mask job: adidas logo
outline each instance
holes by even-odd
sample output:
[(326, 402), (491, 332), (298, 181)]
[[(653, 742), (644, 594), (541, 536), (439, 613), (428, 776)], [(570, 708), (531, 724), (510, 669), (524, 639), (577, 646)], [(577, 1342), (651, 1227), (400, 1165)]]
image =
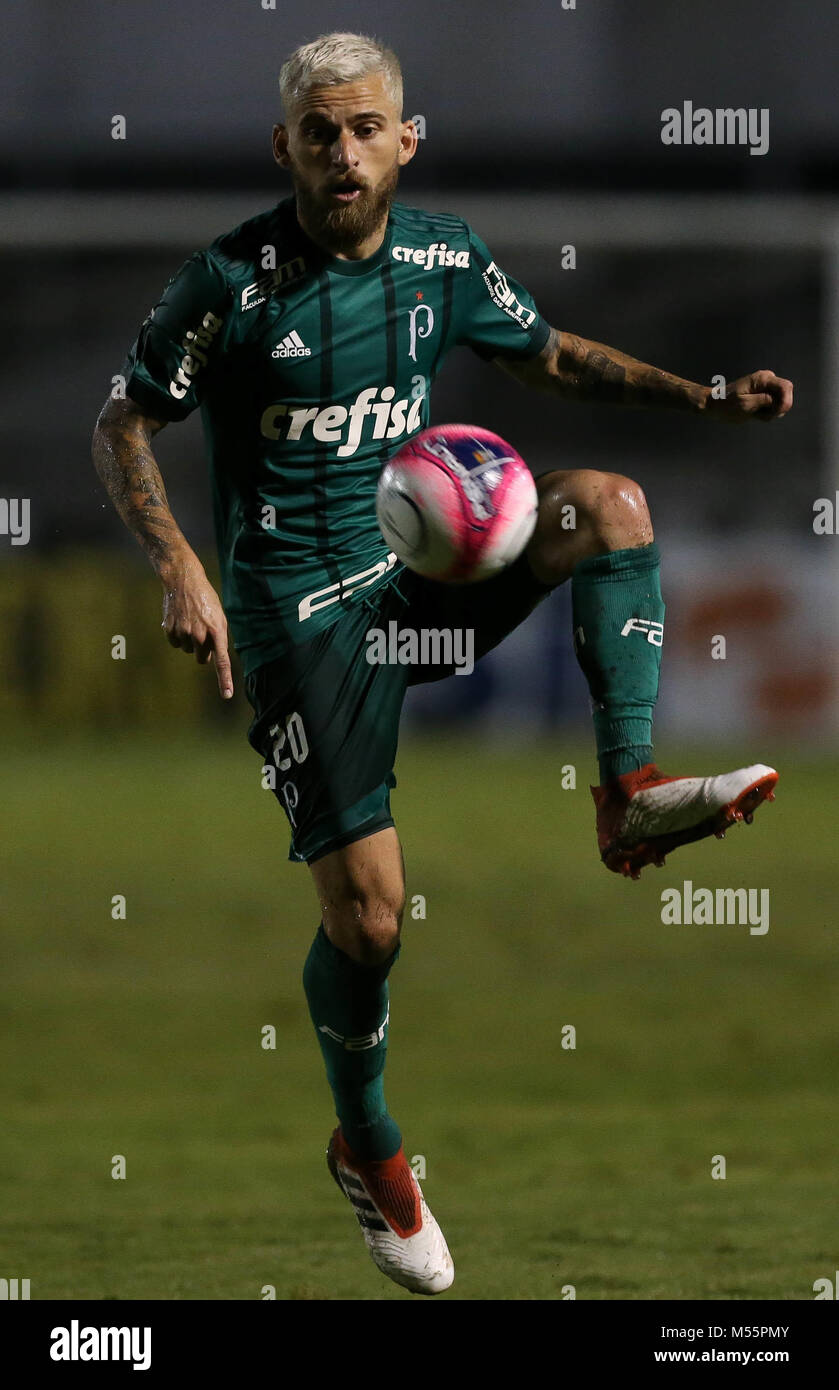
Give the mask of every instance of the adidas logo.
[(305, 346), (302, 339), (295, 329), (291, 331), (272, 351), (272, 358), (282, 358), (305, 357), (311, 356), (311, 349)]

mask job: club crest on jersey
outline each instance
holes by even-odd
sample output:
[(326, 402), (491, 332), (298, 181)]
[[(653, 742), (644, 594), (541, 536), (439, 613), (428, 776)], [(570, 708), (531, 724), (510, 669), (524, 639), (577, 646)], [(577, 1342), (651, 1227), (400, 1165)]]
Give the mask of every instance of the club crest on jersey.
[(393, 260), (421, 265), (428, 272), (436, 265), (463, 268), (468, 268), (470, 261), (470, 253), (465, 250), (455, 250), (444, 243), (435, 243), (423, 248), (393, 246), (391, 253)]
[(409, 357), (416, 362), (416, 349), (417, 339), (423, 339), (429, 337), (434, 327), (434, 313), (432, 307), (426, 304), (418, 304), (409, 311), (409, 332), (410, 336)]
[(245, 312), (265, 302), (278, 287), (298, 278), (305, 272), (305, 260), (301, 257), (297, 257), (280, 265), (257, 281), (246, 286), (241, 293), (241, 311)]
[(355, 454), (361, 444), (366, 420), (372, 417), (373, 427), (369, 437), (373, 440), (394, 440), (415, 432), (420, 426), (425, 394), (416, 398), (395, 400), (395, 388), (370, 386), (361, 391), (351, 405), (331, 404), (325, 406), (300, 407), (279, 403), (270, 404), (263, 412), (259, 430), (265, 439), (298, 442), (310, 428), (313, 439), (321, 443), (337, 444), (336, 457), (343, 458)]
[(482, 277), (494, 302), (525, 329), (531, 327), (536, 318), (535, 312), (526, 308), (518, 299), (510, 287), (504, 274), (494, 262), (490, 262)]

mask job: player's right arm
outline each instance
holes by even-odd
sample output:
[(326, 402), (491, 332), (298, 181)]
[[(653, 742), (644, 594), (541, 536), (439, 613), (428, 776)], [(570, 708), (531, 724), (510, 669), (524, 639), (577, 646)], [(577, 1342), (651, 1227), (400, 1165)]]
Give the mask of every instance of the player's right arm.
[(226, 619), (220, 601), (199, 560), (180, 529), (170, 509), (161, 473), (151, 448), (151, 440), (167, 422), (150, 416), (132, 399), (108, 399), (100, 415), (93, 436), (92, 453), (96, 470), (121, 518), (143, 548), (163, 586), (163, 626), (171, 645), (194, 654), (201, 665), (213, 659), (221, 697), (231, 698), (233, 690)]
[(782, 419), (793, 406), (793, 383), (764, 368), (727, 384), (724, 396), (717, 400), (709, 386), (698, 384), (643, 362), (605, 344), (552, 328), (548, 340), (537, 357), (508, 361), (496, 355), (495, 362), (522, 383), (572, 399), (647, 408), (668, 407), (730, 421)]

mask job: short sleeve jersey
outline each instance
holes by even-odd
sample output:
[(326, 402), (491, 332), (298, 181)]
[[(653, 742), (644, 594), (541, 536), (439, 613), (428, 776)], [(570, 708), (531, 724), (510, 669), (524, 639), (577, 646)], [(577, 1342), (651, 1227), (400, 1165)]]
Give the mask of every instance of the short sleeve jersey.
[(457, 345), (467, 345), (484, 358), (538, 355), (551, 331), (526, 290), (503, 272), (463, 219), (392, 205), (383, 244), (373, 256), (356, 262), (330, 257), (313, 243), (298, 224), (294, 197), (230, 231), (184, 263), (143, 325), (123, 367), (127, 393), (151, 418), (177, 422), (200, 406), (209, 458), (223, 603), (246, 674), (334, 621), (343, 609), (395, 575), (401, 567), (378, 530), (375, 508), (377, 480), (386, 461), (429, 422), (430, 386), (447, 353)]

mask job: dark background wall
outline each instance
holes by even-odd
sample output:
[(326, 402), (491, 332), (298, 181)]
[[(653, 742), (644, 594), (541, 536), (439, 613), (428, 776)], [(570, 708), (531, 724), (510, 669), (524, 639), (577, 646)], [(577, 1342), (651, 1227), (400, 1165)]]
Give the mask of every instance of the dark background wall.
[[(406, 114), (424, 113), (429, 135), (415, 177), (430, 184), (455, 181), (503, 190), (506, 185), (554, 187), (557, 173), (582, 185), (695, 184), (697, 179), (728, 186), (813, 188), (828, 185), (839, 132), (836, 69), (839, 12), (833, 0), (783, 4), (764, 0), (584, 0), (566, 11), (558, 0), (512, 5), (502, 0), (426, 0), (422, 5), (286, 3), (266, 11), (259, 0), (75, 0), (31, 0), (6, 7), (0, 68), (0, 162), (13, 183), (134, 185), (136, 180), (176, 182), (180, 186), (270, 178), (268, 128), (278, 109), (277, 75), (283, 59), (294, 46), (335, 28), (372, 33), (396, 47), (405, 72)], [(673, 158), (660, 145), (660, 111), (689, 98), (697, 105), (770, 108), (772, 156), (743, 158), (739, 152), (692, 150), (689, 162)], [(129, 139), (122, 147), (109, 140), (109, 121), (114, 112), (127, 116)]]

